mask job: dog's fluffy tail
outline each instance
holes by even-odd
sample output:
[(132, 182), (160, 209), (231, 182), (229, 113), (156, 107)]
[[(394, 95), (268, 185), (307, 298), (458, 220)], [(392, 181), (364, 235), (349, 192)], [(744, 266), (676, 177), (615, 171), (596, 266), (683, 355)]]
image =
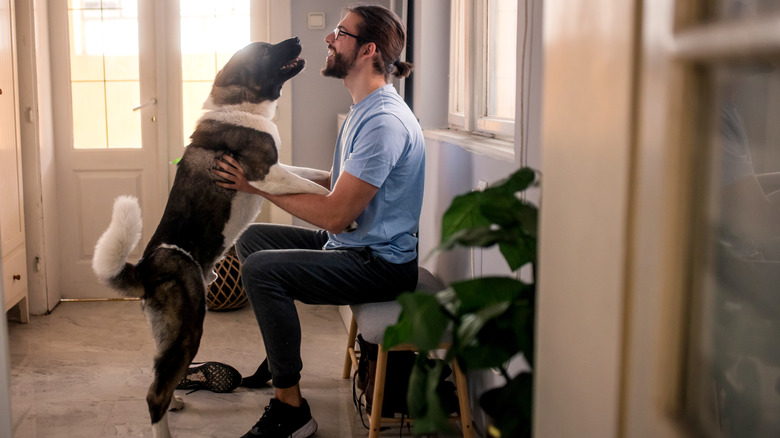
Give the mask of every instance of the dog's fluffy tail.
[(112, 220), (108, 228), (100, 238), (96, 245), (92, 262), (93, 269), (101, 283), (111, 287), (127, 297), (142, 297), (144, 292), (143, 286), (138, 271), (134, 265), (127, 263), (126, 259), (140, 240), (142, 229), (142, 221), (141, 212), (137, 198), (130, 196), (121, 196), (116, 199), (113, 208)]

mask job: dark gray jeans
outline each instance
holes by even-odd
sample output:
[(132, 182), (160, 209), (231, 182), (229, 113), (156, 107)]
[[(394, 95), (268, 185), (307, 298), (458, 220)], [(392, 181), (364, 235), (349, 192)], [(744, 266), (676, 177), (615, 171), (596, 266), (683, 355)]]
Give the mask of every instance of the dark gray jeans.
[(322, 250), (328, 236), (325, 231), (271, 224), (252, 224), (236, 242), (237, 253), (242, 263), (242, 281), (262, 334), (274, 386), (278, 388), (288, 388), (298, 383), (302, 366), (300, 351), (301, 328), (294, 300), (309, 304), (343, 305), (394, 300), (401, 292), (414, 290), (417, 280), (417, 260), (402, 264), (389, 263), (366, 248), (335, 250)]

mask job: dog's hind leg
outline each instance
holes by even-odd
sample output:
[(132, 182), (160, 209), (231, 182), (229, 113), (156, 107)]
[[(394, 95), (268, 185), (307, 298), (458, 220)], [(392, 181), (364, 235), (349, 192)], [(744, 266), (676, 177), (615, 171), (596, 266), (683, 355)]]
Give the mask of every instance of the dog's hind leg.
[(203, 329), (203, 322), (205, 315), (205, 287), (199, 267), (186, 255), (180, 251), (172, 248), (158, 248), (147, 260), (154, 273), (152, 280), (156, 285), (143, 300), (143, 310), (152, 329), (157, 349), (154, 365), (154, 379), (147, 393), (147, 401), (155, 438), (170, 436), (167, 426), (167, 412), (170, 407), (176, 408), (181, 406), (173, 396), (176, 387), (185, 374), (188, 367), (197, 353)]
[(178, 409), (183, 408), (183, 403), (173, 395), (174, 390), (186, 371), (187, 366), (191, 363), (193, 357), (182, 356), (173, 348), (161, 354), (155, 361), (154, 370), (154, 380), (147, 393), (147, 402), (150, 414), (154, 436), (155, 438), (170, 437), (167, 423), (167, 412), (169, 408)]
[[(147, 395), (147, 402), (155, 438), (159, 437), (167, 437), (167, 409), (179, 409), (183, 407), (182, 401), (173, 395), (176, 387), (183, 377), (196, 354), (202, 331), (202, 315), (193, 325), (185, 315), (178, 330), (176, 330), (162, 335), (162, 342), (158, 342), (158, 353), (154, 365), (154, 380), (150, 386)], [(160, 319), (167, 319), (167, 315), (155, 315), (150, 317), (150, 321), (155, 320), (154, 331), (158, 331)], [(181, 315), (175, 315), (173, 319), (178, 319)], [(170, 325), (165, 324), (166, 328), (174, 328)], [(176, 308), (170, 310), (177, 312)]]
[(169, 427), (168, 423), (167, 416), (163, 416), (161, 420), (156, 423), (152, 423), (153, 438), (172, 438)]

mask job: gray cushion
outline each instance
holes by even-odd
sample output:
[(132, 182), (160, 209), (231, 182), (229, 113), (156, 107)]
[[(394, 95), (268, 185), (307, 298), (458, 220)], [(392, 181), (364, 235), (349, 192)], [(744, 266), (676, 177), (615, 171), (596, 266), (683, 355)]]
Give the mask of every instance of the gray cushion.
[[(358, 331), (367, 342), (381, 345), (385, 330), (387, 327), (396, 323), (401, 311), (401, 305), (396, 301), (390, 301), (388, 302), (370, 303), (351, 305), (350, 307), (357, 322), (358, 327)], [(418, 277), (417, 290), (432, 294), (444, 289), (446, 286), (437, 278), (425, 268), (419, 266), (418, 271)]]

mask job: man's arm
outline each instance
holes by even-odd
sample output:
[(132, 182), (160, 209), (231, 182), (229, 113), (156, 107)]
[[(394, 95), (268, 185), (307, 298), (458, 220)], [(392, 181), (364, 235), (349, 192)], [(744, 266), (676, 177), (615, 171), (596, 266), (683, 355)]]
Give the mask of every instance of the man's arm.
[(284, 195), (272, 195), (261, 191), (250, 185), (246, 179), (240, 164), (229, 156), (224, 156), (222, 160), (216, 160), (217, 164), (221, 170), (213, 170), (217, 175), (230, 182), (216, 182), (221, 187), (252, 193), (264, 197), (289, 213), (312, 224), (325, 229), (335, 234), (344, 231), (363, 211), (376, 193), (378, 188), (346, 172), (342, 173), (329, 195), (323, 195), (307, 193)]
[(263, 194), (266, 198), (284, 210), (293, 215), (308, 222), (325, 229), (335, 234), (342, 232), (353, 223), (366, 207), (378, 190), (378, 188), (344, 171), (336, 182), (332, 192), (326, 196), (308, 193), (287, 195), (277, 195)]

